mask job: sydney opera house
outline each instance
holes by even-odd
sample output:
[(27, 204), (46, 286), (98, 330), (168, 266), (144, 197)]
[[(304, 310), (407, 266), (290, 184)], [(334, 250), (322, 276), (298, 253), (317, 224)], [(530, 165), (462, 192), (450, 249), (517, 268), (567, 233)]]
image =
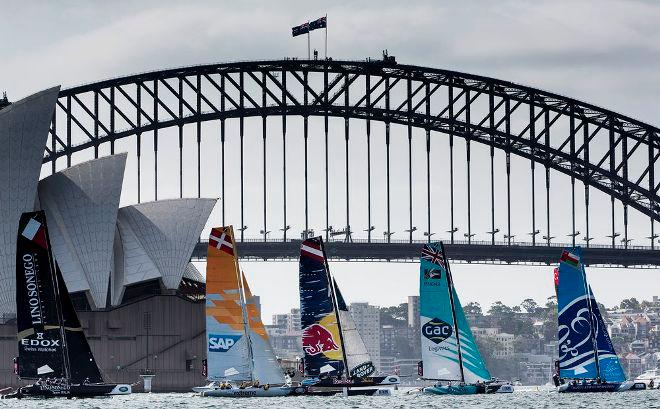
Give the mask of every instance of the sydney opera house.
[(217, 199), (182, 199), (164, 200), (119, 207), (127, 154), (111, 155), (81, 163), (44, 177), (42, 164), (48, 131), (60, 88), (52, 88), (0, 109), (0, 318), (0, 387), (15, 385), (17, 381), (12, 371), (12, 359), (16, 354), (15, 293), (16, 234), (20, 213), (42, 208), (46, 214), (53, 251), (75, 304), (96, 358), (106, 377), (115, 381), (131, 383), (137, 381), (140, 373), (147, 370), (155, 372), (154, 390), (184, 390), (203, 381), (200, 371), (205, 352), (203, 306), (204, 278), (189, 261)]

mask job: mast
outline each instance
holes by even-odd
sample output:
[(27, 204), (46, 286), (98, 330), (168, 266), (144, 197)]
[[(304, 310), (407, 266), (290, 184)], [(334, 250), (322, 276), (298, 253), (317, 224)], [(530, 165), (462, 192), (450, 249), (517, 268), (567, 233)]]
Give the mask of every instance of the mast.
[(344, 364), (344, 368), (346, 372), (346, 378), (350, 377), (349, 376), (349, 371), (348, 364), (344, 342), (342, 329), (338, 311), (338, 306), (335, 292), (334, 281), (331, 276), (323, 241), (322, 238), (319, 237), (320, 246), (323, 253), (323, 258), (326, 269), (326, 275), (331, 295), (331, 298), (338, 328), (340, 340), (342, 351), (342, 355)]
[(449, 296), (452, 314), (453, 325), (456, 332), (457, 347), (458, 353), (459, 364), (461, 377), (461, 382), (464, 383), (465, 379), (463, 363), (461, 347), (460, 340), (460, 332), (458, 327), (457, 322), (454, 299), (453, 294), (453, 281), (451, 277), (451, 273), (449, 265), (444, 248), (444, 244), (440, 242), (443, 257), (446, 269), (446, 280), (447, 278)]
[(591, 302), (592, 296), (591, 290), (587, 282), (586, 277), (586, 273), (584, 269), (584, 265), (580, 262), (580, 269), (587, 298), (588, 312), (589, 310), (590, 335), (592, 343), (592, 347), (594, 351), (594, 355), (596, 370), (597, 377), (600, 378), (600, 366), (598, 352), (598, 348), (595, 331), (594, 330), (595, 327), (594, 318)]

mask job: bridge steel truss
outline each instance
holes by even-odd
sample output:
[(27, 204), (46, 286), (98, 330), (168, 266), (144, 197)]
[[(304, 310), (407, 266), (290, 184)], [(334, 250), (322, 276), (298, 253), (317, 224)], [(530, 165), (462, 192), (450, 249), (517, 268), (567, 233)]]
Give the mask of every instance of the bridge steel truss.
[[(426, 137), (427, 232), (431, 232), (430, 156), (432, 131), (449, 135), (451, 243), (455, 243), (454, 170), (454, 138), (463, 138), (466, 144), (467, 178), (467, 244), (472, 245), (470, 151), (471, 143), (485, 144), (490, 150), (491, 212), (491, 246), (480, 246), (488, 259), (497, 260), (502, 251), (495, 238), (494, 150), (503, 150), (506, 156), (507, 226), (504, 245), (513, 245), (511, 226), (511, 154), (530, 160), (532, 192), (531, 246), (550, 246), (550, 170), (569, 175), (571, 181), (572, 227), (572, 245), (576, 240), (576, 181), (582, 182), (584, 189), (586, 244), (589, 248), (589, 188), (599, 189), (611, 199), (611, 257), (598, 259), (605, 264), (625, 265), (628, 254), (628, 209), (633, 208), (650, 218), (650, 250), (654, 250), (654, 222), (660, 219), (658, 191), (660, 180), (656, 180), (655, 170), (660, 154), (660, 129), (645, 123), (571, 98), (505, 81), (457, 72), (377, 60), (349, 61), (285, 59), (203, 65), (145, 73), (83, 85), (61, 91), (53, 118), (44, 163), (50, 163), (55, 173), (57, 160), (64, 160), (69, 167), (74, 153), (91, 149), (98, 158), (100, 145), (109, 144), (113, 154), (116, 140), (135, 135), (138, 166), (138, 202), (140, 198), (142, 145), (144, 137), (153, 137), (154, 161), (154, 196), (158, 198), (158, 131), (165, 128), (177, 127), (179, 131), (180, 194), (183, 195), (183, 126), (196, 123), (197, 159), (197, 193), (201, 196), (201, 123), (219, 119), (222, 151), (221, 196), (225, 193), (224, 162), (227, 119), (238, 118), (240, 143), (241, 227), (244, 219), (244, 118), (261, 117), (264, 142), (263, 166), (263, 242), (267, 242), (266, 185), (266, 126), (268, 117), (282, 117), (282, 151), (286, 154), (287, 116), (303, 117), (305, 176), (305, 232), (309, 231), (308, 180), (308, 151), (309, 117), (324, 117), (325, 145), (325, 181), (326, 237), (329, 233), (328, 206), (328, 117), (344, 118), (346, 146), (346, 228), (350, 233), (349, 176), (349, 119), (366, 120), (367, 164), (367, 223), (371, 227), (371, 121), (385, 123), (387, 203), (387, 227), (385, 243), (372, 239), (371, 228), (367, 232), (367, 249), (385, 254), (391, 242), (390, 124), (404, 125), (408, 132), (408, 151), (409, 243), (413, 243), (412, 144), (413, 128), (424, 129)], [(538, 165), (545, 173), (546, 222), (537, 221), (535, 175)], [(615, 204), (618, 200), (623, 206), (623, 246), (616, 246)], [(282, 204), (284, 243), (287, 239), (286, 161), (283, 166), (284, 196)], [(518, 261), (546, 261), (543, 255), (523, 256)], [(545, 224), (545, 242), (536, 239), (541, 224)], [(225, 210), (222, 202), (222, 216), (224, 224)]]

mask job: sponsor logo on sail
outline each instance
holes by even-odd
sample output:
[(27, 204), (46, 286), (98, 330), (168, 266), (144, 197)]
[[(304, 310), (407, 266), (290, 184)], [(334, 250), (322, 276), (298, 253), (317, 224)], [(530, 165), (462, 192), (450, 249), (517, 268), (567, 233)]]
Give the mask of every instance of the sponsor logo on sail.
[(238, 341), (242, 335), (228, 335), (208, 334), (208, 348), (209, 352), (226, 352), (230, 350)]
[(442, 277), (442, 270), (438, 268), (428, 268), (430, 269), (425, 269), (424, 274), (425, 279), (441, 279)]
[(350, 376), (356, 378), (364, 378), (368, 376), (374, 372), (375, 368), (372, 362), (368, 361), (360, 364), (353, 368), (350, 372)]
[(41, 303), (39, 295), (39, 288), (37, 282), (37, 277), (35, 268), (34, 257), (32, 254), (26, 254), (22, 255), (24, 274), (26, 286), (28, 306), (30, 313), (31, 321), (32, 325), (42, 324), (43, 322), (41, 310)]
[(333, 351), (338, 351), (339, 347), (335, 341), (332, 333), (323, 326), (315, 323), (307, 327), (303, 330), (302, 341), (303, 349), (307, 355), (316, 355), (324, 352)]
[(453, 334), (453, 329), (451, 325), (442, 320), (438, 318), (434, 318), (423, 325), (421, 329), (423, 336), (435, 343), (438, 344), (442, 342), (448, 338)]

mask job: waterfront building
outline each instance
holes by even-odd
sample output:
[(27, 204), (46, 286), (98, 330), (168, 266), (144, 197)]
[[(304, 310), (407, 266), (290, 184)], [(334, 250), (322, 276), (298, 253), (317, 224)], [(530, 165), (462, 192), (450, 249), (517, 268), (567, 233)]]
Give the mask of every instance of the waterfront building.
[(380, 320), (380, 311), (378, 307), (370, 305), (365, 302), (350, 303), (349, 311), (356, 325), (357, 330), (361, 337), (377, 370), (382, 371), (380, 367), (380, 357), (381, 353), (380, 346), (380, 333), (381, 329)]

